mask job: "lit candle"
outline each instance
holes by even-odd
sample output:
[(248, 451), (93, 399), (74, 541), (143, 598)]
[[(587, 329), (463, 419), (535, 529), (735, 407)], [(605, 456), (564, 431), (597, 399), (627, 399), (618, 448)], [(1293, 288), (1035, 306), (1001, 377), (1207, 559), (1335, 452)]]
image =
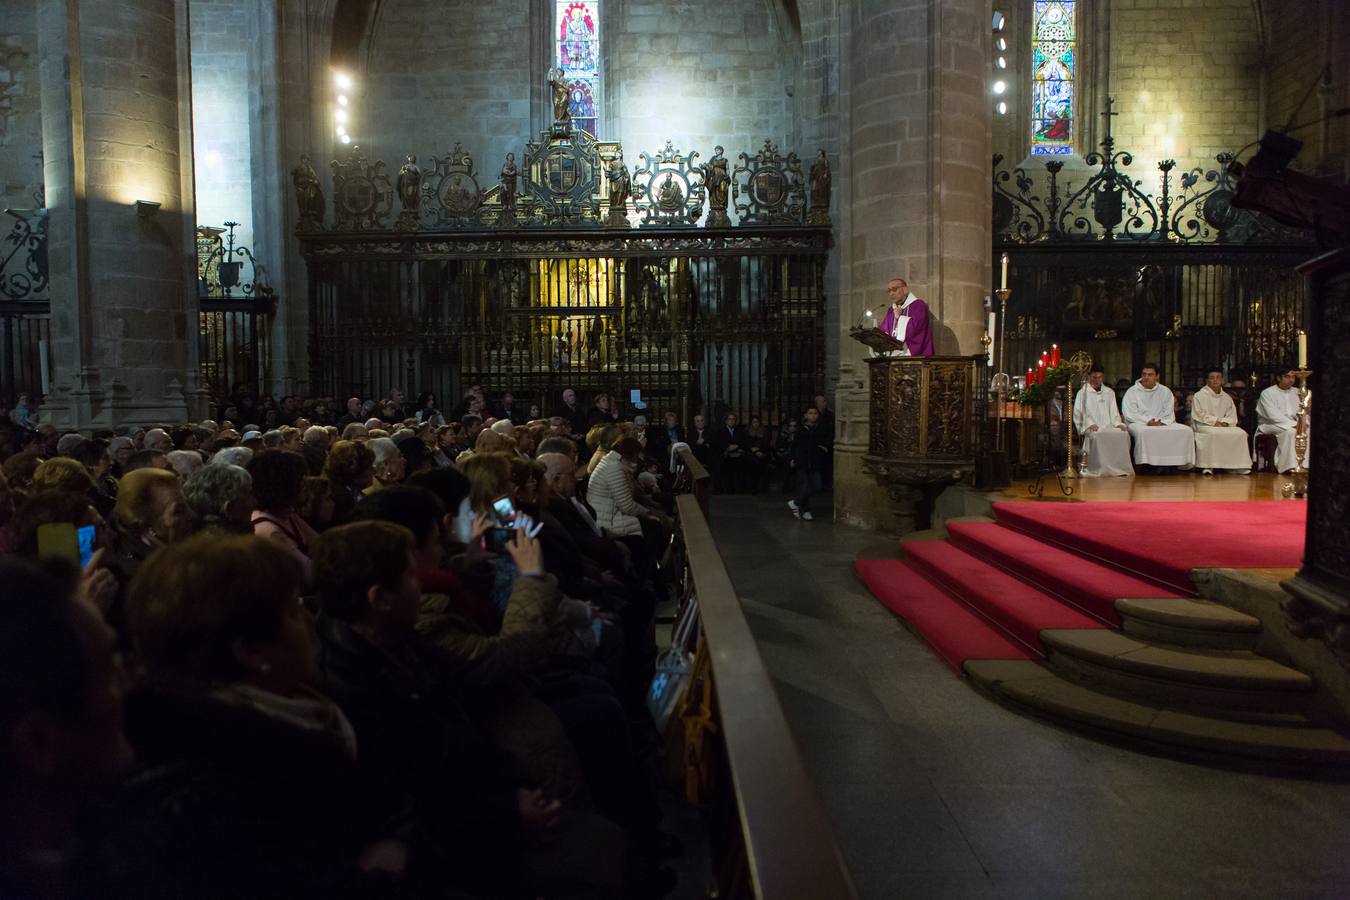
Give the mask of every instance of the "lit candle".
[(1004, 252), (1001, 258), (1001, 277), (1000, 286), (1001, 290), (1007, 290), (1008, 271), (1009, 259), (1008, 253)]
[(1298, 330), (1298, 368), (1305, 371), (1307, 367), (1307, 334), (1302, 330)]
[(1034, 382), (1034, 371), (1030, 366), (1027, 370), (1024, 383), (1024, 387), (1032, 385)]
[(1039, 361), (1036, 377), (1036, 383), (1039, 385), (1044, 383), (1046, 367), (1046, 361), (1044, 358)]
[(1060, 350), (1057, 344), (1052, 344), (1052, 347), (1050, 363), (1051, 366), (1056, 366), (1060, 365), (1061, 359)]

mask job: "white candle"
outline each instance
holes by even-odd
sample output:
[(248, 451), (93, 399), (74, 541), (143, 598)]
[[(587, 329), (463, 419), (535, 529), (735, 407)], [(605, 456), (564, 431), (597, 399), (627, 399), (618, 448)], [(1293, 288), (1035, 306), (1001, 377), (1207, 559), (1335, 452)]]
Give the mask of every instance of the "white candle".
[(1307, 335), (1302, 329), (1298, 333), (1298, 367), (1302, 370), (1307, 368)]
[(996, 315), (991, 311), (988, 315), (987, 333), (991, 341), (988, 350), (988, 358), (991, 366), (995, 363), (996, 332)]
[(1001, 273), (1000, 290), (1007, 290), (1007, 284), (1009, 257), (1006, 252), (1002, 254), (1001, 263)]

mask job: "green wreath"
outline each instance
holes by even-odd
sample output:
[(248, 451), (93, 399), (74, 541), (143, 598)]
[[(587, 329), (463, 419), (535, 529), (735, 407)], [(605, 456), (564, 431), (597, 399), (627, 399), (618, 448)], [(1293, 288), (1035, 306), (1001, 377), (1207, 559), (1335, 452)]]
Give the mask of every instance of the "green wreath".
[(1056, 387), (1067, 383), (1073, 371), (1066, 361), (1062, 361), (1059, 366), (1047, 367), (1043, 383), (1030, 385), (1015, 393), (1012, 399), (1024, 404), (1033, 405), (1045, 405), (1053, 394)]

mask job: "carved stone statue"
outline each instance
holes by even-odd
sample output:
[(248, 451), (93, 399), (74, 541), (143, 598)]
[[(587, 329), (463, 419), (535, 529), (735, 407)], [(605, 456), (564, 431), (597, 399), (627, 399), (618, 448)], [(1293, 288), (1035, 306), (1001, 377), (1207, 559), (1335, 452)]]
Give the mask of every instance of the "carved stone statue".
[(413, 230), (417, 229), (421, 198), (422, 172), (416, 163), (417, 159), (415, 155), (408, 155), (398, 174), (396, 186), (400, 202), (401, 210), (397, 225), (398, 230)]
[(708, 212), (707, 226), (712, 227), (726, 227), (731, 223), (726, 211), (730, 182), (728, 168), (729, 162), (724, 156), (724, 148), (720, 145), (715, 147), (714, 156), (701, 168), (708, 195)]
[(829, 208), (831, 193), (831, 173), (825, 150), (821, 149), (812, 164), (809, 175), (810, 209), (808, 220), (811, 224), (829, 224)]
[(298, 219), (296, 231), (321, 230), (325, 209), (325, 200), (318, 177), (307, 155), (302, 155), (300, 162), (291, 172), (298, 208)]
[(519, 172), (515, 159), (514, 153), (508, 153), (500, 174), (501, 191), (500, 195), (503, 210), (514, 210), (516, 201), (517, 181)]
[(570, 106), (570, 90), (564, 75), (560, 69), (555, 68), (551, 71), (549, 84), (551, 89), (553, 112), (555, 126), (570, 126), (571, 119)]
[(609, 183), (609, 215), (608, 224), (627, 228), (627, 206), (631, 191), (631, 178), (621, 152), (607, 166), (606, 172)]
[(666, 178), (659, 188), (657, 196), (657, 207), (664, 212), (671, 212), (678, 211), (684, 204), (684, 194), (679, 184), (673, 182), (673, 174), (667, 173)]

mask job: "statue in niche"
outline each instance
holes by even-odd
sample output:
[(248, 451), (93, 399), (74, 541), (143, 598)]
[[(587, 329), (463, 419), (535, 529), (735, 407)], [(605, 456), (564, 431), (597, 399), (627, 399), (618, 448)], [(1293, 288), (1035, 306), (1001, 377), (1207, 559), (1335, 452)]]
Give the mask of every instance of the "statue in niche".
[(667, 173), (666, 177), (658, 191), (657, 198), (657, 206), (661, 211), (666, 213), (679, 212), (684, 204), (684, 194), (679, 184), (674, 183), (672, 173)]
[(564, 75), (561, 69), (555, 68), (551, 70), (549, 83), (551, 91), (553, 111), (555, 126), (569, 127), (571, 119), (570, 106), (570, 91)]
[(516, 201), (517, 180), (519, 172), (515, 159), (514, 153), (508, 153), (500, 174), (501, 194), (501, 200), (503, 211), (514, 210)]
[(400, 169), (396, 184), (401, 206), (401, 210), (397, 225), (400, 230), (412, 230), (417, 227), (421, 196), (422, 172), (416, 163), (416, 155), (408, 155)]
[(701, 169), (708, 196), (708, 212), (707, 227), (729, 227), (730, 220), (726, 212), (730, 182), (728, 167), (728, 161), (724, 156), (724, 148), (719, 145), (715, 147), (714, 155)]
[(471, 214), (478, 204), (478, 198), (466, 183), (465, 185), (463, 175), (456, 173), (451, 176), (451, 183), (446, 192), (445, 205), (452, 215), (463, 216)]
[(608, 165), (606, 171), (609, 184), (609, 226), (628, 227), (627, 206), (631, 191), (631, 177), (620, 152)]
[(831, 194), (831, 173), (825, 150), (821, 149), (812, 164), (809, 175), (809, 183), (811, 207), (808, 220), (811, 224), (829, 224), (829, 206)]
[(321, 229), (325, 208), (325, 200), (318, 177), (307, 155), (302, 155), (299, 164), (293, 169), (291, 174), (297, 201), (299, 215), (296, 230), (300, 231)]
[(632, 317), (634, 322), (648, 332), (664, 330), (666, 322), (666, 303), (664, 295), (655, 275), (650, 268), (643, 268), (643, 283), (639, 288), (636, 314)]

